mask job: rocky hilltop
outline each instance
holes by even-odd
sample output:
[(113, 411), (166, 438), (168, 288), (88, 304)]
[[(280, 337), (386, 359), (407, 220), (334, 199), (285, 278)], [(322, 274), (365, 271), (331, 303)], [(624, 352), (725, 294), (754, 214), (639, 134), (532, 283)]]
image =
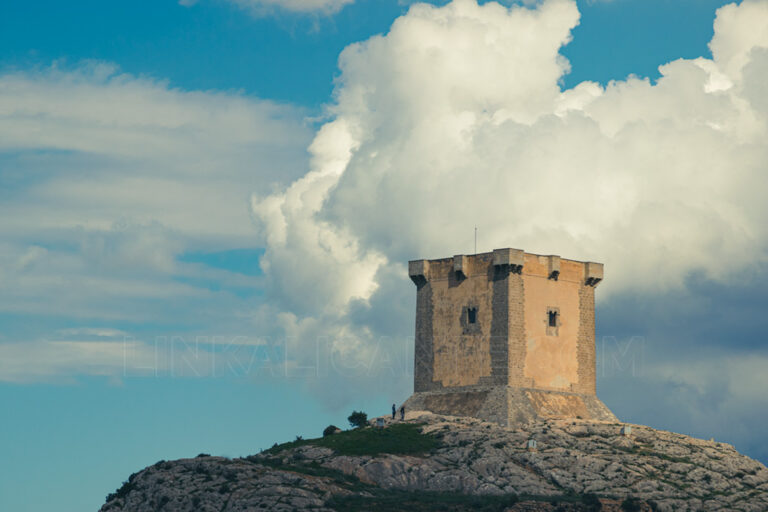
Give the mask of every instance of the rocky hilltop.
[(242, 511), (249, 510), (386, 511), (397, 510), (425, 511), (470, 510), (527, 511), (632, 510), (695, 511), (701, 510), (768, 511), (768, 468), (738, 452), (729, 444), (702, 440), (637, 425), (623, 431), (624, 423), (552, 419), (510, 429), (478, 420), (414, 412), (403, 422), (385, 421), (383, 429), (372, 425), (311, 440), (299, 439), (239, 460), (201, 455), (196, 458), (159, 462), (133, 475), (108, 499), (101, 511)]

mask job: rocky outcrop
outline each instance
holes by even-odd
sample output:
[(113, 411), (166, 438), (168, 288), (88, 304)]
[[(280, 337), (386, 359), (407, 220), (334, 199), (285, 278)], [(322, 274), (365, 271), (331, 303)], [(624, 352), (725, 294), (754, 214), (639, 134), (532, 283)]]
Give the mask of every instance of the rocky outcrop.
[(622, 423), (578, 420), (544, 420), (511, 429), (474, 419), (441, 416), (427, 413), (410, 413), (406, 422), (419, 426), (422, 435), (435, 442), (428, 453), (392, 453), (350, 454), (348, 449), (333, 449), (321, 440), (289, 443), (241, 460), (206, 456), (156, 464), (132, 476), (105, 504), (101, 511), (166, 511), (305, 510), (471, 510), (481, 505), (491, 510), (619, 510), (619, 504), (638, 510), (684, 511), (709, 510), (768, 511), (768, 468), (736, 451), (732, 446), (632, 424), (629, 435), (622, 434)]

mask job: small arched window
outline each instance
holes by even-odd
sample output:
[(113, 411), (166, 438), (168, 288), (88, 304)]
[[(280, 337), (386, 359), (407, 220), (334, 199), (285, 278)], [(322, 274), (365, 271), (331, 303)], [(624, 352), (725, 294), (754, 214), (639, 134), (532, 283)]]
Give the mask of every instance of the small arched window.
[(545, 320), (546, 330), (546, 334), (549, 336), (559, 336), (559, 327), (561, 323), (559, 307), (548, 307), (546, 313), (547, 315)]
[(551, 311), (548, 311), (548, 323), (549, 327), (557, 327), (558, 325), (558, 312), (553, 310), (549, 310)]

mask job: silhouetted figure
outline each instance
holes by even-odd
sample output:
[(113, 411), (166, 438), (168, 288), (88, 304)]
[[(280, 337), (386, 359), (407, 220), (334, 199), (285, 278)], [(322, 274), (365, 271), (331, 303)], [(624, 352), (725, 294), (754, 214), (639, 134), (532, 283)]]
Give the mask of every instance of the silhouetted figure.
[(405, 409), (403, 404), (403, 406), (401, 406), (400, 411), (401, 420), (404, 420)]
[(394, 420), (396, 416), (396, 405), (394, 404), (392, 404), (392, 419)]

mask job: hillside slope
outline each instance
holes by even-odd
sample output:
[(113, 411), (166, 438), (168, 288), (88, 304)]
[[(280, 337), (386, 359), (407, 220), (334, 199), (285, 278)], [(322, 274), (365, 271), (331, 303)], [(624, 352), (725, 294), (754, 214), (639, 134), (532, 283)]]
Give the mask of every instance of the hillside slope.
[[(469, 418), (448, 417), (416, 412), (404, 422), (387, 423), (383, 430), (372, 427), (339, 433), (324, 438), (287, 443), (243, 459), (202, 456), (170, 462), (160, 462), (137, 473), (116, 492), (109, 497), (101, 512), (128, 511), (356, 510), (601, 510), (632, 510), (691, 511), (702, 510), (768, 511), (768, 468), (736, 451), (732, 446), (634, 425), (630, 436), (621, 435), (621, 424), (578, 420), (546, 420), (511, 429)], [(536, 439), (536, 451), (528, 449), (529, 439)]]

